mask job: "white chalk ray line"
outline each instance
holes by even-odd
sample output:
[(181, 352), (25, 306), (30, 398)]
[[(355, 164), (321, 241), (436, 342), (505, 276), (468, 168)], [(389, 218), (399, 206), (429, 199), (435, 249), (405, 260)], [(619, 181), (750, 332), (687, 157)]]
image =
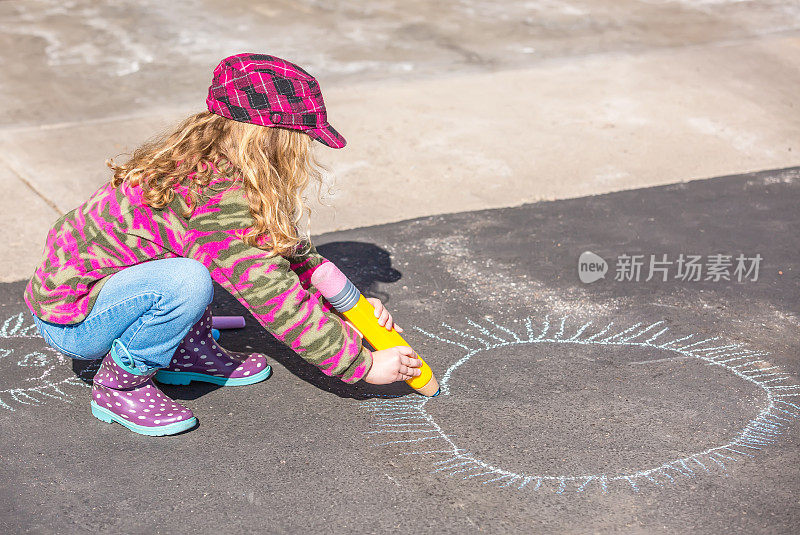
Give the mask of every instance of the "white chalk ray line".
[(442, 326), (454, 333), (466, 338), (468, 338), (479, 342), (484, 345), (485, 349), (491, 346), (490, 342), (479, 337), (475, 336), (463, 331), (458, 330), (451, 326), (445, 323), (442, 323)]
[(532, 341), (534, 338), (534, 334), (535, 334), (533, 329), (532, 322), (533, 321), (531, 317), (527, 317), (524, 321), (524, 325), (526, 329), (526, 333), (528, 337), (528, 341)]
[(588, 327), (592, 325), (592, 321), (590, 321), (583, 324), (572, 337), (568, 338), (567, 341), (573, 341), (579, 338)]
[(660, 330), (649, 338), (645, 340), (644, 344), (648, 344), (653, 345), (653, 342), (657, 339), (663, 334), (669, 331), (669, 327), (666, 327)]
[(561, 318), (559, 329), (555, 335), (554, 336), (555, 339), (561, 339), (564, 333), (566, 322), (568, 318), (567, 314)]
[(468, 320), (468, 324), (478, 329), (483, 335), (496, 340), (501, 343), (505, 343), (509, 342), (509, 340), (502, 338), (498, 336), (494, 335), (484, 327), (477, 323), (471, 320)]
[(550, 327), (549, 319), (549, 315), (545, 315), (545, 316), (542, 329), (539, 335), (536, 339), (532, 339), (531, 341), (540, 340), (544, 338)]
[(413, 327), (418, 331), (423, 334), (438, 341), (439, 341), (455, 345), (467, 350), (472, 350), (469, 347), (461, 343), (435, 335), (424, 330), (418, 327)]
[(707, 338), (679, 348), (676, 348), (682, 351), (686, 351), (690, 348), (707, 343), (709, 342), (718, 340), (721, 337), (710, 337), (712, 338)]
[(597, 333), (596, 333), (588, 338), (584, 339), (583, 341), (588, 343), (591, 342), (607, 333), (614, 324), (614, 322), (611, 322), (606, 325), (607, 326)]
[(674, 345), (680, 342), (685, 341), (695, 336), (693, 334), (691, 335), (671, 340), (655, 346), (660, 349), (673, 349)]
[(624, 338), (619, 341), (623, 342), (629, 342), (648, 332), (654, 328), (664, 323), (665, 321), (661, 320), (651, 324), (642, 330), (631, 336)]
[(641, 326), (643, 323), (639, 322), (629, 328), (607, 337), (601, 340), (601, 343), (609, 343), (615, 338), (625, 335)]
[(524, 342), (517, 333), (505, 327), (498, 324), (489, 318), (485, 318), (485, 321), (489, 322), (499, 330), (500, 330), (511, 336), (515, 342)]

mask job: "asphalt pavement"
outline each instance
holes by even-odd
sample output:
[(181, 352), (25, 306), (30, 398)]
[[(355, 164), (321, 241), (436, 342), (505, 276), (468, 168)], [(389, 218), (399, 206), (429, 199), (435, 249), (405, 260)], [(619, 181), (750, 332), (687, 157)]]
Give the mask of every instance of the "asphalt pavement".
[[(199, 427), (174, 437), (148, 438), (91, 417), (87, 384), (96, 364), (73, 362), (44, 346), (22, 302), (23, 281), (0, 284), (0, 529), (4, 532), (194, 533), (198, 532), (415, 533), (796, 533), (800, 524), (798, 349), (800, 168), (792, 168), (503, 208), (431, 216), (319, 235), (319, 250), (339, 265), (366, 294), (381, 298), (406, 330), (408, 342), (427, 359), (442, 383), (442, 396), (422, 399), (402, 385), (351, 387), (321, 375), (248, 319), (247, 328), (223, 333), (222, 342), (228, 349), (266, 351), (276, 372), (267, 381), (247, 388), (165, 387), (167, 394), (189, 405), (200, 421)], [(607, 263), (605, 277), (589, 284), (579, 281), (578, 258), (589, 250)], [(216, 314), (246, 313), (220, 288), (213, 305)], [(700, 256), (700, 281), (677, 271), (691, 255)], [(741, 254), (746, 270), (736, 269)]]

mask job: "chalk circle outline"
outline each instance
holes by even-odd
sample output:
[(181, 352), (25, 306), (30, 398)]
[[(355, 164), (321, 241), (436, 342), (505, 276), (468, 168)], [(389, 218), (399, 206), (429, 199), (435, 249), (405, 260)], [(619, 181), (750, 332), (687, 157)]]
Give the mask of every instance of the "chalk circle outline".
[[(749, 349), (742, 343), (726, 343), (718, 336), (703, 339), (697, 333), (679, 337), (670, 337), (663, 320), (646, 325), (640, 322), (622, 330), (614, 329), (614, 321), (590, 336), (587, 332), (594, 322), (590, 321), (573, 330), (568, 324), (569, 315), (563, 316), (556, 332), (547, 314), (537, 335), (531, 317), (524, 320), (525, 333), (517, 332), (488, 318), (483, 319), (485, 326), (467, 318), (468, 329), (457, 329), (445, 323), (440, 325), (454, 336), (449, 338), (415, 327), (416, 331), (436, 341), (452, 344), (467, 352), (446, 371), (440, 379), (441, 395), (450, 395), (449, 380), (454, 371), (479, 352), (515, 345), (543, 343), (590, 345), (630, 346), (669, 351), (719, 367), (759, 387), (766, 394), (767, 404), (727, 443), (657, 465), (619, 474), (529, 474), (507, 470), (476, 457), (446, 434), (424, 407), (436, 398), (399, 398), (374, 400), (365, 403), (366, 409), (375, 415), (374, 429), (365, 434), (399, 437), (373, 446), (407, 445), (417, 449), (401, 453), (405, 455), (446, 456), (443, 460), (435, 461), (431, 472), (518, 490), (548, 489), (560, 494), (569, 489), (579, 492), (595, 487), (606, 493), (612, 484), (621, 483), (636, 492), (644, 483), (659, 487), (701, 474), (726, 473), (731, 462), (754, 457), (760, 450), (775, 443), (790, 423), (800, 416), (800, 387), (791, 374), (765, 360), (770, 353)], [(440, 448), (427, 449), (428, 444), (443, 444)]]
[[(0, 325), (0, 340), (17, 338), (42, 340), (43, 345), (39, 350), (30, 352), (22, 356), (16, 364), (21, 367), (38, 367), (42, 369), (38, 376), (24, 379), (32, 385), (27, 385), (0, 389), (0, 409), (15, 412), (15, 405), (29, 406), (40, 405), (49, 400), (70, 401), (73, 396), (64, 389), (69, 386), (89, 387), (84, 380), (92, 377), (99, 367), (99, 361), (85, 367), (78, 376), (72, 375), (65, 378), (51, 379), (54, 370), (73, 360), (47, 345), (33, 322), (25, 326), (25, 319), (30, 318), (30, 314), (18, 313), (7, 318)], [(6, 359), (13, 359), (14, 349), (0, 348), (0, 368)]]

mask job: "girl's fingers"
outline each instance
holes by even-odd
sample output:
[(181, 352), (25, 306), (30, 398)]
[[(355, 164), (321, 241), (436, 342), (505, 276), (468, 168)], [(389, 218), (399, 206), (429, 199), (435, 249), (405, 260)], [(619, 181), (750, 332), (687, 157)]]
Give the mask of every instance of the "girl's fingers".
[(422, 363), (420, 359), (408, 356), (403, 355), (401, 358), (401, 364), (402, 364), (411, 368), (417, 368), (421, 367)]
[(394, 323), (393, 318), (387, 309), (383, 305), (381, 301), (375, 298), (368, 298), (367, 300), (373, 305), (375, 317), (378, 318), (379, 325), (383, 326), (388, 330), (395, 328), (398, 332), (402, 332), (403, 328), (398, 328)]
[(405, 372), (400, 372), (400, 376), (404, 379), (402, 380), (408, 380), (420, 375), (421, 374), (421, 370), (417, 369), (407, 369), (407, 371)]

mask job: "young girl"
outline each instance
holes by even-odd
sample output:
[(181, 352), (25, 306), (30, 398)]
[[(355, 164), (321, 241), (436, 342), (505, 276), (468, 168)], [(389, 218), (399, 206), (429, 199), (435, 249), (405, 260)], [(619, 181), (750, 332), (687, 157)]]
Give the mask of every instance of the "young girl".
[[(362, 345), (360, 333), (336, 314), (309, 281), (314, 269), (325, 260), (296, 228), (304, 213), (309, 213), (301, 195), (310, 182), (321, 178), (310, 147), (312, 138), (334, 148), (344, 148), (345, 140), (328, 123), (318, 81), (298, 66), (274, 56), (244, 53), (225, 58), (214, 71), (205, 111), (186, 118), (172, 134), (138, 148), (126, 165), (109, 164), (114, 176), (82, 205), (60, 218), (47, 236), (43, 262), (27, 285), (24, 298), (46, 343), (76, 359), (105, 358), (93, 381), (91, 411), (100, 420), (119, 423), (135, 432), (148, 435), (173, 435), (196, 425), (192, 411), (167, 397), (154, 383), (187, 384), (193, 380), (225, 385), (245, 385), (264, 380), (272, 373), (263, 354), (231, 354), (215, 343), (211, 334), (212, 279), (234, 295), (268, 331), (322, 371), (350, 383), (361, 380), (378, 385), (417, 377), (421, 363), (407, 346), (371, 352)], [(393, 318), (377, 299), (372, 299), (380, 324), (391, 330)]]

